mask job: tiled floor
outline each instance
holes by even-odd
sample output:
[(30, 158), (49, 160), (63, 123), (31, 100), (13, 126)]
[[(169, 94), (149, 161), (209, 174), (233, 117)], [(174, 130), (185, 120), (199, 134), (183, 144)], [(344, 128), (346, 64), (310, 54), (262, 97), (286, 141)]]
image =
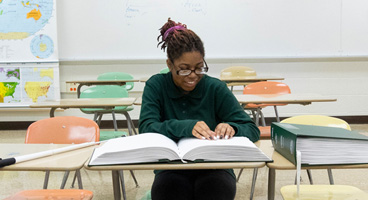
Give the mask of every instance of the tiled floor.
[[(0, 200), (18, 191), (29, 189), (41, 189), (43, 184), (44, 172), (26, 172), (0, 171)], [(106, 171), (97, 172), (84, 170), (81, 170), (84, 188), (94, 192), (94, 199), (100, 200), (113, 199), (111, 172)], [(134, 171), (140, 185), (137, 189), (128, 171), (124, 174), (128, 200), (141, 199), (150, 188), (154, 176), (152, 171)], [(368, 177), (367, 173), (368, 169), (347, 169), (345, 170), (333, 170), (335, 184), (346, 184), (354, 186), (368, 192)], [(268, 169), (265, 167), (258, 170), (258, 174), (254, 197), (255, 200), (263, 200), (267, 199), (267, 189)], [(253, 169), (246, 169), (244, 172), (237, 186), (237, 191), (236, 200), (249, 199), (250, 187)], [(289, 185), (294, 183), (295, 171), (289, 170), (278, 170), (276, 178), (276, 200), (281, 200), (280, 189), (282, 185)], [(0, 143), (24, 143), (25, 131), (0, 131)], [(327, 170), (313, 170), (312, 172), (315, 184), (328, 184)], [(63, 174), (60, 172), (54, 172), (50, 174), (49, 188), (59, 188)], [(365, 134), (368, 133), (368, 125), (351, 125), (353, 130), (357, 130)], [(302, 183), (309, 184), (305, 170), (302, 173)], [(71, 176), (68, 181), (67, 186), (71, 186)], [(239, 171), (235, 170), (236, 174)]]

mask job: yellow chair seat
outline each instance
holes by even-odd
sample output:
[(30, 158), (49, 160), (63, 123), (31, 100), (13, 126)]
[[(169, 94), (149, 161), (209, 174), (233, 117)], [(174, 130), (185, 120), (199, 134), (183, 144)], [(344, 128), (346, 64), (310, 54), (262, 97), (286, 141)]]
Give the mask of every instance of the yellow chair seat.
[(299, 197), (297, 194), (297, 185), (288, 185), (282, 187), (280, 191), (284, 200), (354, 200), (368, 200), (368, 193), (365, 192), (355, 187), (346, 185), (300, 185), (299, 192)]
[(282, 120), (281, 123), (301, 124), (311, 125), (320, 126), (325, 126), (332, 127), (343, 128), (349, 130), (351, 130), (350, 125), (345, 121), (341, 119), (333, 117), (321, 115), (299, 115), (301, 116), (296, 116)]

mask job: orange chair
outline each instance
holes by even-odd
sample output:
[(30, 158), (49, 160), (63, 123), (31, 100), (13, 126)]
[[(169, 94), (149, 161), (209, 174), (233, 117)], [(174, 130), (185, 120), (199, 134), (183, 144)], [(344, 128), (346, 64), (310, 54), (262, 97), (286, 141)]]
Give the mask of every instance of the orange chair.
[[(35, 122), (30, 125), (27, 130), (25, 141), (26, 144), (46, 144), (50, 143), (59, 144), (79, 144), (79, 143), (99, 141), (100, 131), (99, 127), (96, 122), (92, 120), (84, 118), (71, 116), (63, 116), (59, 117), (56, 117), (44, 119)], [(80, 170), (76, 170), (76, 176), (78, 177), (78, 181), (79, 189), (83, 188), (80, 174)], [(47, 188), (50, 171), (46, 171), (46, 174), (43, 189)], [(61, 188), (64, 188), (70, 171), (66, 171), (64, 177)]]
[(56, 189), (45, 189), (41, 190), (27, 190), (19, 192), (3, 200), (31, 200), (29, 199), (36, 200), (56, 199), (59, 200), (91, 200), (93, 197), (93, 192), (88, 190), (74, 189), (62, 189), (64, 190)]
[[(232, 78), (236, 79), (240, 79), (246, 77), (253, 76), (257, 76), (256, 72), (253, 68), (244, 66), (231, 66), (233, 67), (228, 67), (222, 70), (220, 74), (220, 79)], [(239, 82), (230, 82), (226, 84), (231, 87), (231, 91), (233, 91), (233, 86), (242, 85), (244, 86), (250, 83), (248, 82), (243, 83)]]
[[(260, 94), (290, 94), (291, 92), (289, 86), (284, 83), (278, 82), (266, 81), (262, 81), (260, 82), (252, 83), (246, 86), (243, 91), (243, 94), (250, 94), (255, 95)], [(268, 106), (273, 106), (274, 108), (277, 122), (281, 122), (278, 115), (277, 106), (282, 106), (287, 104), (248, 104), (244, 106), (244, 109), (251, 110), (257, 126), (259, 126), (259, 116), (261, 116), (262, 122), (262, 126), (266, 126), (264, 116), (262, 112), (262, 108), (264, 108)]]
[[(255, 94), (253, 95), (262, 94), (291, 94), (290, 87), (283, 83), (280, 82), (264, 81), (261, 82), (252, 83), (244, 87), (243, 94)], [(270, 139), (271, 135), (270, 130), (270, 126), (266, 126), (264, 116), (261, 109), (268, 106), (273, 106), (275, 111), (277, 121), (280, 121), (277, 110), (277, 106), (282, 106), (286, 104), (248, 104), (243, 106), (245, 110), (251, 110), (254, 119), (256, 123), (260, 130), (260, 139)], [(251, 189), (251, 199), (254, 192), (255, 183), (257, 175), (258, 169), (259, 168), (255, 168), (253, 174), (253, 179)], [(238, 182), (243, 171), (243, 169), (241, 169), (238, 174), (237, 181)], [(262, 119), (262, 126), (259, 126), (259, 114)]]

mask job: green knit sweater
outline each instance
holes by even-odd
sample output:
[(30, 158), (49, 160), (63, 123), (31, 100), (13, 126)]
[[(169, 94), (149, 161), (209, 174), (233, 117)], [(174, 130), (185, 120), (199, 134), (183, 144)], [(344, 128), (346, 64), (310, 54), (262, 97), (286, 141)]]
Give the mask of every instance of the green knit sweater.
[[(203, 121), (208, 125), (211, 130), (215, 130), (216, 126), (220, 123), (228, 123), (235, 129), (235, 136), (240, 136), (247, 137), (254, 142), (258, 140), (260, 134), (259, 130), (249, 116), (247, 115), (225, 83), (215, 78), (205, 75), (203, 77), (197, 85), (195, 89), (187, 94), (185, 94), (174, 83), (170, 72), (166, 74), (157, 74), (151, 77), (146, 83), (143, 94), (139, 125), (139, 133), (153, 132), (162, 134), (170, 138), (176, 142), (181, 138), (190, 137), (194, 137), (192, 134), (192, 129), (198, 121)], [(233, 176), (234, 176), (233, 170), (228, 170)]]

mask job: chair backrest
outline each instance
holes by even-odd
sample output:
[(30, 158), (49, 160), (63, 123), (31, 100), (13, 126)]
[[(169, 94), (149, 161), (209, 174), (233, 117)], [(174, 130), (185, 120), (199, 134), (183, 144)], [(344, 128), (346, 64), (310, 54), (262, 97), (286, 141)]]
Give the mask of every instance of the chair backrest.
[(129, 97), (129, 95), (128, 91), (124, 88), (120, 86), (114, 85), (98, 85), (100, 86), (96, 86), (90, 87), (82, 91), (80, 95), (80, 98), (120, 98)]
[[(133, 76), (127, 73), (121, 72), (108, 72), (98, 75), (97, 80), (133, 80), (134, 78)], [(133, 89), (134, 85), (134, 82), (127, 82), (126, 85), (122, 86), (123, 87), (127, 90), (129, 91)]]
[(160, 70), (161, 75), (162, 74), (165, 74), (169, 72), (169, 68), (167, 67)]
[(233, 67), (228, 67), (222, 70), (220, 74), (220, 78), (233, 78), (240, 77), (238, 78), (250, 76), (255, 76), (257, 75), (255, 70), (250, 67), (242, 66), (231, 66)]
[(51, 143), (58, 144), (76, 144), (80, 143), (89, 142), (99, 141), (100, 131), (99, 127), (96, 122), (92, 120), (80, 117), (70, 116), (58, 116), (60, 117), (55, 117), (39, 120), (33, 123), (28, 127), (25, 140), (25, 143), (30, 144), (30, 143), (45, 144)]
[(289, 94), (292, 92), (291, 91), (288, 85), (284, 83), (280, 82), (266, 81), (260, 81), (262, 82), (258, 82), (252, 83), (243, 88), (243, 94)]
[(93, 198), (93, 192), (88, 190), (80, 189), (43, 189), (39, 190), (29, 190), (21, 191), (3, 200), (27, 200), (34, 199), (32, 200), (41, 199), (62, 199), (66, 200), (67, 199), (90, 200)]
[(343, 128), (349, 130), (351, 130), (351, 128), (349, 124), (345, 121), (341, 119), (334, 117), (327, 116), (321, 115), (301, 115), (299, 116), (295, 116), (282, 120), (281, 123), (286, 123), (297, 124), (308, 125), (325, 126), (332, 127)]

